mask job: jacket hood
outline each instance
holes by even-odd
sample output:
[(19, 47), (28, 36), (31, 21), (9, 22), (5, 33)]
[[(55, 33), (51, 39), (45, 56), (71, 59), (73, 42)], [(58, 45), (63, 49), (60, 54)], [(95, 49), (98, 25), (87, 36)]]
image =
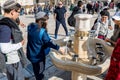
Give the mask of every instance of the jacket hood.
[(36, 23), (30, 23), (28, 26), (28, 32), (31, 32), (37, 29), (38, 29), (38, 24)]

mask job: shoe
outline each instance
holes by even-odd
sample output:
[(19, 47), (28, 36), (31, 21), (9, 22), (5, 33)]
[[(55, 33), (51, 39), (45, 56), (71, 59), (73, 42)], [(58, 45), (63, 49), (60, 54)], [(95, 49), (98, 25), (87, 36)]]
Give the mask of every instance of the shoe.
[(69, 36), (67, 33), (66, 36)]
[(55, 36), (55, 39), (57, 39), (57, 36)]

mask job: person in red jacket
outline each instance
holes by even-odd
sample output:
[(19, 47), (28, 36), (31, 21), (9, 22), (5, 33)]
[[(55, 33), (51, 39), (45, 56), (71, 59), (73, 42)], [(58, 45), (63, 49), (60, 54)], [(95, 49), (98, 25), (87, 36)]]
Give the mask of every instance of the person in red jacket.
[[(115, 43), (115, 48), (114, 49), (111, 57), (110, 66), (108, 70), (107, 74), (104, 80), (120, 80), (120, 38), (118, 38), (116, 44)], [(120, 28), (120, 14), (117, 14), (112, 17), (112, 18), (115, 24), (117, 24)], [(119, 33), (119, 35), (120, 35), (120, 34)]]

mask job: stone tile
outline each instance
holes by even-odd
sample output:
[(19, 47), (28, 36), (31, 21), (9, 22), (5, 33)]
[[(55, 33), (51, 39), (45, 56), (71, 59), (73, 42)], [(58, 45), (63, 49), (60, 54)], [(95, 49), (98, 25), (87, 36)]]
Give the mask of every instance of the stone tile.
[(0, 73), (0, 80), (8, 80), (5, 73)]

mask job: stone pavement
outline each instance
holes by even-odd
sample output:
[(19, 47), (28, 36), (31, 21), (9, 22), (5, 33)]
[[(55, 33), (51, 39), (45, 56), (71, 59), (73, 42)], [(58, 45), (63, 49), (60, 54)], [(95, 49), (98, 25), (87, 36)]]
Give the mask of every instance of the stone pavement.
[[(45, 75), (45, 80), (71, 80), (71, 72), (69, 71), (62, 70), (57, 68), (53, 65), (49, 56), (49, 54), (46, 59), (46, 69), (44, 73)], [(48, 21), (48, 32), (53, 40), (54, 40), (54, 34), (55, 26), (55, 22), (53, 18), (53, 15), (50, 15), (50, 17)], [(35, 80), (34, 75), (32, 69), (32, 67), (29, 61), (28, 60), (29, 65), (24, 69), (24, 74), (26, 78), (26, 80)], [(27, 25), (32, 22), (34, 22), (34, 16), (32, 15), (22, 15), (24, 16), (20, 16), (21, 21), (26, 25)], [(97, 76), (86, 76), (88, 77), (87, 80), (103, 80), (103, 79), (105, 75), (105, 73), (102, 74)], [(65, 33), (62, 27), (60, 27), (59, 30), (58, 35), (58, 39), (65, 37)], [(23, 28), (20, 29), (23, 31), (23, 35), (27, 43), (27, 27)], [(96, 19), (97, 15), (96, 13), (91, 20), (91, 24), (90, 25), (92, 26), (95, 19)], [(0, 73), (1, 77), (0, 75), (0, 80), (6, 80), (3, 74), (1, 75)], [(26, 43), (24, 46), (24, 50), (26, 51)], [(71, 27), (67, 25), (68, 29), (71, 29)], [(111, 11), (112, 16), (114, 12), (115, 11)], [(68, 15), (69, 17), (69, 12)]]

